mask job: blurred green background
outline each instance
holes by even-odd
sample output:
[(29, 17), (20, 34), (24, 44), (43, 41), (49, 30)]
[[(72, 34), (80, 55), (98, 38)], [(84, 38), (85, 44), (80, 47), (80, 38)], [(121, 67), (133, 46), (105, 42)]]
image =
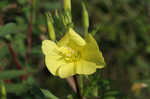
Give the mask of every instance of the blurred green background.
[[(89, 31), (94, 37), (97, 41), (105, 59), (107, 66), (103, 69), (98, 71), (94, 74), (87, 77), (83, 77), (84, 81), (84, 85), (83, 92), (84, 96), (88, 99), (150, 99), (150, 61), (149, 63), (150, 55), (150, 0), (85, 0), (86, 5), (89, 13), (90, 25)], [(50, 11), (54, 17), (57, 8), (59, 13), (63, 8), (63, 0), (1, 0), (0, 3), (0, 83), (1, 89), (5, 86), (7, 94), (7, 99), (58, 99), (72, 99), (72, 97), (75, 97), (74, 93), (70, 87), (65, 79), (61, 79), (57, 77), (52, 76), (48, 71), (45, 66), (44, 61), (44, 57), (41, 51), (41, 42), (45, 39), (49, 39), (47, 28), (45, 13), (46, 12)], [(75, 26), (75, 30), (79, 32), (83, 35), (82, 17), (82, 13), (81, 0), (72, 0), (72, 13), (73, 21)], [(64, 35), (63, 24), (55, 17), (55, 27), (57, 39), (58, 40)], [(31, 36), (31, 49), (29, 49), (30, 54), (27, 52), (29, 39)], [(0, 92), (0, 97), (3, 97), (2, 90)], [(44, 88), (44, 91), (39, 90)], [(32, 36), (29, 34), (32, 33)]]

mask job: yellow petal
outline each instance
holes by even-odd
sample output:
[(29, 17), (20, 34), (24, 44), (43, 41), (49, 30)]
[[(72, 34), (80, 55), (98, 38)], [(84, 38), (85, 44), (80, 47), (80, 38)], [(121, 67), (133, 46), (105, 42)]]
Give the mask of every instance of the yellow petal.
[(70, 28), (68, 32), (67, 30), (67, 32), (63, 38), (58, 42), (58, 46), (67, 46), (65, 45), (69, 46), (67, 45), (75, 47), (76, 46), (84, 46), (86, 43), (84, 39), (77, 33), (71, 28)]
[(105, 62), (103, 56), (102, 57), (102, 52), (100, 51), (96, 41), (92, 36), (93, 35), (88, 34), (85, 38), (86, 42), (86, 44), (82, 50), (82, 52), (81, 52), (84, 59), (88, 61), (90, 61), (96, 63), (97, 67), (96, 65), (96, 68), (103, 68), (105, 66)]
[(42, 50), (45, 55), (51, 54), (55, 52), (57, 51), (55, 50), (59, 48), (57, 46), (53, 41), (49, 40), (46, 40), (42, 41)]
[(77, 33), (71, 28), (69, 30), (70, 39), (74, 41), (73, 42), (77, 43), (77, 45), (84, 46), (86, 43), (84, 39)]
[(58, 75), (62, 78), (66, 78), (71, 76), (75, 74), (75, 65), (72, 63), (69, 63), (65, 64), (61, 65), (61, 66), (58, 71)]
[(69, 37), (67, 32), (64, 36), (65, 37), (60, 38), (62, 39), (58, 41), (60, 42), (57, 42), (57, 45), (60, 46), (66, 46), (69, 42), (70, 38), (69, 40)]
[(88, 61), (83, 60), (79, 60), (81, 61), (77, 62), (76, 67), (76, 73), (79, 74), (87, 74), (85, 75), (91, 74), (95, 72), (96, 72), (96, 64)]
[(53, 75), (57, 75), (57, 72), (60, 66), (66, 63), (64, 61), (61, 57), (62, 56), (60, 56), (56, 54), (54, 55), (46, 55), (45, 58), (45, 63), (48, 69)]

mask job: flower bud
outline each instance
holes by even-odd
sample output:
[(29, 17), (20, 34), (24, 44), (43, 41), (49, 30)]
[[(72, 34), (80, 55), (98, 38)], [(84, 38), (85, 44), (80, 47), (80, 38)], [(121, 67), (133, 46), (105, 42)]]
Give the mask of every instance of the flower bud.
[(71, 11), (71, 0), (64, 0), (64, 10), (67, 11)]
[(55, 41), (56, 38), (55, 33), (54, 26), (53, 25), (53, 21), (52, 17), (50, 13), (46, 13), (47, 20), (48, 28), (49, 35), (51, 40)]
[(86, 35), (88, 33), (89, 23), (89, 18), (87, 10), (84, 2), (82, 2), (82, 16), (83, 20), (82, 18), (83, 22), (83, 25), (85, 33)]
[(3, 81), (1, 81), (1, 96), (2, 94), (1, 99), (6, 99), (6, 94), (7, 94), (5, 86)]

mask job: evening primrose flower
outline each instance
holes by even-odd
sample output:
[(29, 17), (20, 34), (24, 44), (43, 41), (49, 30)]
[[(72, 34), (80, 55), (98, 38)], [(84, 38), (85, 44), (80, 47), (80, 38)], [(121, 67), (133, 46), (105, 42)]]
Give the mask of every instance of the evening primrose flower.
[(44, 40), (42, 43), (42, 50), (45, 56), (45, 63), (48, 69), (53, 75), (58, 76), (62, 78), (66, 78), (72, 76), (76, 74), (82, 74), (87, 75), (91, 74), (95, 72), (97, 68), (103, 68), (105, 64), (102, 54), (99, 49), (95, 39), (89, 34), (84, 39), (79, 35), (71, 28), (70, 28), (65, 35), (57, 44), (54, 42), (50, 40)]

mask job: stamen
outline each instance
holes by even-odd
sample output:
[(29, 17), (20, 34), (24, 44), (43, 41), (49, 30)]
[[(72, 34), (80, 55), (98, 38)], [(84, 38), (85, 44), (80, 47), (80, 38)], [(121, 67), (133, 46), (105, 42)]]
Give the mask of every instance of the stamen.
[(62, 46), (64, 47), (60, 47), (59, 52), (61, 53), (59, 53), (65, 60), (69, 62), (73, 62), (79, 60), (80, 56), (80, 52), (71, 48), (72, 47)]

